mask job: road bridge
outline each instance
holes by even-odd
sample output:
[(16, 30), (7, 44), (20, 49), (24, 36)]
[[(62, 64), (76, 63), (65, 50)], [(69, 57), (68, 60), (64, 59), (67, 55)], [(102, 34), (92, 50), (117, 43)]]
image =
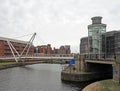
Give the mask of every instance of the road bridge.
[(85, 62), (89, 63), (93, 63), (104, 64), (112, 64), (110, 65), (115, 64), (115, 61), (113, 59), (112, 61), (110, 60), (105, 61), (107, 60), (98, 60), (100, 61), (96, 60), (90, 60), (86, 59)]
[(93, 72), (100, 73), (98, 74), (102, 76), (101, 77), (113, 78), (113, 80), (118, 81), (120, 82), (120, 64), (119, 59), (120, 59), (119, 55), (116, 55), (116, 58), (112, 58), (100, 59), (88, 59), (83, 56), (85, 55), (82, 55), (80, 59), (81, 61), (81, 71), (88, 72)]

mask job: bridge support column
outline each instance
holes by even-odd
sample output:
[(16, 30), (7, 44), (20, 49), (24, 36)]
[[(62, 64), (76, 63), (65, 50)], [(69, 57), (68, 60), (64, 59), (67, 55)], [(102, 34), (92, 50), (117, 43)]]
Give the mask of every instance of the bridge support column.
[(87, 65), (85, 61), (84, 55), (81, 55), (80, 58), (80, 62), (81, 62), (80, 66), (80, 70), (84, 72), (88, 71), (87, 70)]
[(113, 65), (113, 80), (120, 83), (120, 63), (116, 63), (114, 64)]

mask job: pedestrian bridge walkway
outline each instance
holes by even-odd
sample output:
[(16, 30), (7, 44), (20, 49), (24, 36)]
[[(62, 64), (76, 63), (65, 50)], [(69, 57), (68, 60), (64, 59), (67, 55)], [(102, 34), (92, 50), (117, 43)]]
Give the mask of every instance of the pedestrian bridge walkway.
[(22, 59), (30, 59), (28, 58), (32, 59), (30, 58), (39, 59), (69, 59), (67, 60), (72, 59), (74, 59), (74, 55), (70, 54), (32, 54), (34, 55), (29, 55), (15, 56), (16, 57), (12, 56), (4, 56), (0, 57), (0, 60), (4, 60), (15, 59), (16, 58), (17, 59), (21, 58)]

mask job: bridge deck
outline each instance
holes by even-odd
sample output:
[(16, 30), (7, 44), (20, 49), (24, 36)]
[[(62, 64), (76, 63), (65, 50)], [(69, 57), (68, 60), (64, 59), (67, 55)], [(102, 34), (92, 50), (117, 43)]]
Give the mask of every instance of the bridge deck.
[(93, 63), (106, 64), (115, 64), (115, 61), (107, 60), (108, 61), (104, 60), (85, 60), (85, 62)]
[[(42, 59), (74, 59), (74, 56), (72, 55), (60, 55), (56, 54), (58, 55), (26, 55), (28, 56), (24, 55), (20, 57), (16, 56), (17, 59), (22, 58), (22, 59), (29, 58)], [(12, 56), (8, 56), (10, 57), (0, 57), (1, 60), (14, 59), (16, 59)]]

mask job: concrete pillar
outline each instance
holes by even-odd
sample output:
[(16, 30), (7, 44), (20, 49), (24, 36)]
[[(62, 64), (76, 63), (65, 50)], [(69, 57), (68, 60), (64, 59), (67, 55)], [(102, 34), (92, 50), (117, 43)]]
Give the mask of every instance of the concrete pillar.
[(116, 63), (114, 64), (113, 65), (113, 80), (120, 83), (120, 63)]
[(81, 64), (80, 55), (76, 55), (74, 59), (75, 59), (75, 68), (77, 72), (81, 71), (80, 68), (81, 67), (80, 64)]
[(77, 69), (80, 73), (81, 69), (81, 55), (78, 55), (78, 64), (77, 62), (78, 69)]
[(87, 63), (84, 62), (86, 61), (81, 61), (81, 71), (86, 72), (87, 72)]
[(76, 62), (75, 60), (75, 67), (77, 72), (81, 71), (80, 70), (80, 67), (78, 59)]
[(87, 63), (86, 65), (84, 55), (81, 55), (80, 60), (81, 62), (80, 67), (81, 71), (85, 72), (87, 68)]

